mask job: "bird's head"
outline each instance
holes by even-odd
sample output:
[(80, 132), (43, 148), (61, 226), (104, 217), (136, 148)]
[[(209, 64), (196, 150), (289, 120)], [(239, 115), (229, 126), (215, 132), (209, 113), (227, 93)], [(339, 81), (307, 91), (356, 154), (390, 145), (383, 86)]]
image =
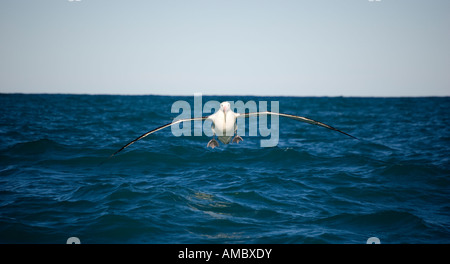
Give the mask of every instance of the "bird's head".
[(226, 113), (226, 112), (230, 110), (230, 103), (228, 102), (222, 102), (220, 105), (220, 110), (221, 110)]

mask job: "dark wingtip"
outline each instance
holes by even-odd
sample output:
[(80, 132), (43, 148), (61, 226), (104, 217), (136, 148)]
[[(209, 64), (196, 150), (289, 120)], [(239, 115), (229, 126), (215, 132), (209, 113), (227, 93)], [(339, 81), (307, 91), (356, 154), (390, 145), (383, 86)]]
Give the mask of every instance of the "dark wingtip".
[(336, 131), (340, 131), (338, 132), (342, 133), (354, 139), (359, 140), (358, 138), (347, 133), (339, 130)]

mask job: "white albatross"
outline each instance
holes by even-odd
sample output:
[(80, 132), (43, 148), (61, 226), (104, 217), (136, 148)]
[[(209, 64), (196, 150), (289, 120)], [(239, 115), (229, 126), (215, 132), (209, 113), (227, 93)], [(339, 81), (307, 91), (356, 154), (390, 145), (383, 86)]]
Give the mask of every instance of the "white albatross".
[(237, 128), (236, 120), (238, 117), (242, 117), (246, 118), (251, 116), (268, 115), (276, 115), (289, 118), (300, 121), (319, 126), (342, 133), (352, 138), (357, 139), (357, 138), (351, 135), (326, 124), (304, 117), (287, 114), (266, 111), (262, 112), (246, 113), (236, 113), (231, 110), (229, 102), (222, 102), (220, 105), (220, 109), (210, 116), (199, 117), (195, 118), (181, 119), (177, 120), (154, 129), (143, 134), (125, 145), (110, 156), (110, 158), (137, 141), (151, 134), (170, 126), (183, 122), (201, 120), (211, 120), (212, 122), (213, 139), (208, 142), (207, 147), (215, 148), (220, 145), (214, 138), (217, 134), (217, 138), (224, 144), (234, 143), (238, 143), (244, 140), (236, 134)]

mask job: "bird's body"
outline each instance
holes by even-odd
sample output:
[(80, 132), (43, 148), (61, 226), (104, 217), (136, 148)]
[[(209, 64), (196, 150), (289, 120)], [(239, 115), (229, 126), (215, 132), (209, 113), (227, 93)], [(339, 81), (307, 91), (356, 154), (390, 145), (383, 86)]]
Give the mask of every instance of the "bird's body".
[(236, 119), (239, 115), (230, 110), (230, 106), (228, 102), (221, 103), (221, 109), (207, 118), (212, 121), (212, 130), (214, 135), (217, 135), (218, 139), (224, 144), (230, 143), (231, 139), (235, 135), (237, 127), (236, 123)]
[(233, 112), (230, 108), (230, 103), (226, 102), (222, 102), (220, 105), (220, 109), (210, 116), (184, 119), (180, 119), (159, 127), (143, 134), (137, 138), (131, 141), (110, 156), (110, 158), (137, 141), (147, 136), (164, 128), (183, 122), (199, 120), (211, 120), (212, 122), (213, 139), (208, 142), (207, 147), (215, 148), (220, 144), (214, 139), (215, 135), (223, 144), (238, 143), (244, 140), (236, 134), (237, 128), (236, 119), (240, 117), (246, 118), (251, 116), (268, 115), (276, 115), (315, 125), (321, 126), (341, 133), (353, 138), (357, 139), (356, 137), (323, 123), (304, 117), (294, 115), (279, 113), (264, 111), (266, 112), (244, 113), (242, 114)]

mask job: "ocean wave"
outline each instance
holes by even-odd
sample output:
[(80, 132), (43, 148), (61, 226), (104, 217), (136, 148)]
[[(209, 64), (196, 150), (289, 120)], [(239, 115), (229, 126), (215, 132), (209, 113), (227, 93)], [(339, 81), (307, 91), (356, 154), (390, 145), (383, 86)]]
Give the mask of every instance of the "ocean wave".
[(11, 147), (7, 150), (10, 155), (34, 155), (32, 156), (38, 155), (42, 155), (47, 153), (53, 154), (54, 151), (59, 151), (64, 150), (65, 146), (47, 138), (31, 141), (18, 143)]

